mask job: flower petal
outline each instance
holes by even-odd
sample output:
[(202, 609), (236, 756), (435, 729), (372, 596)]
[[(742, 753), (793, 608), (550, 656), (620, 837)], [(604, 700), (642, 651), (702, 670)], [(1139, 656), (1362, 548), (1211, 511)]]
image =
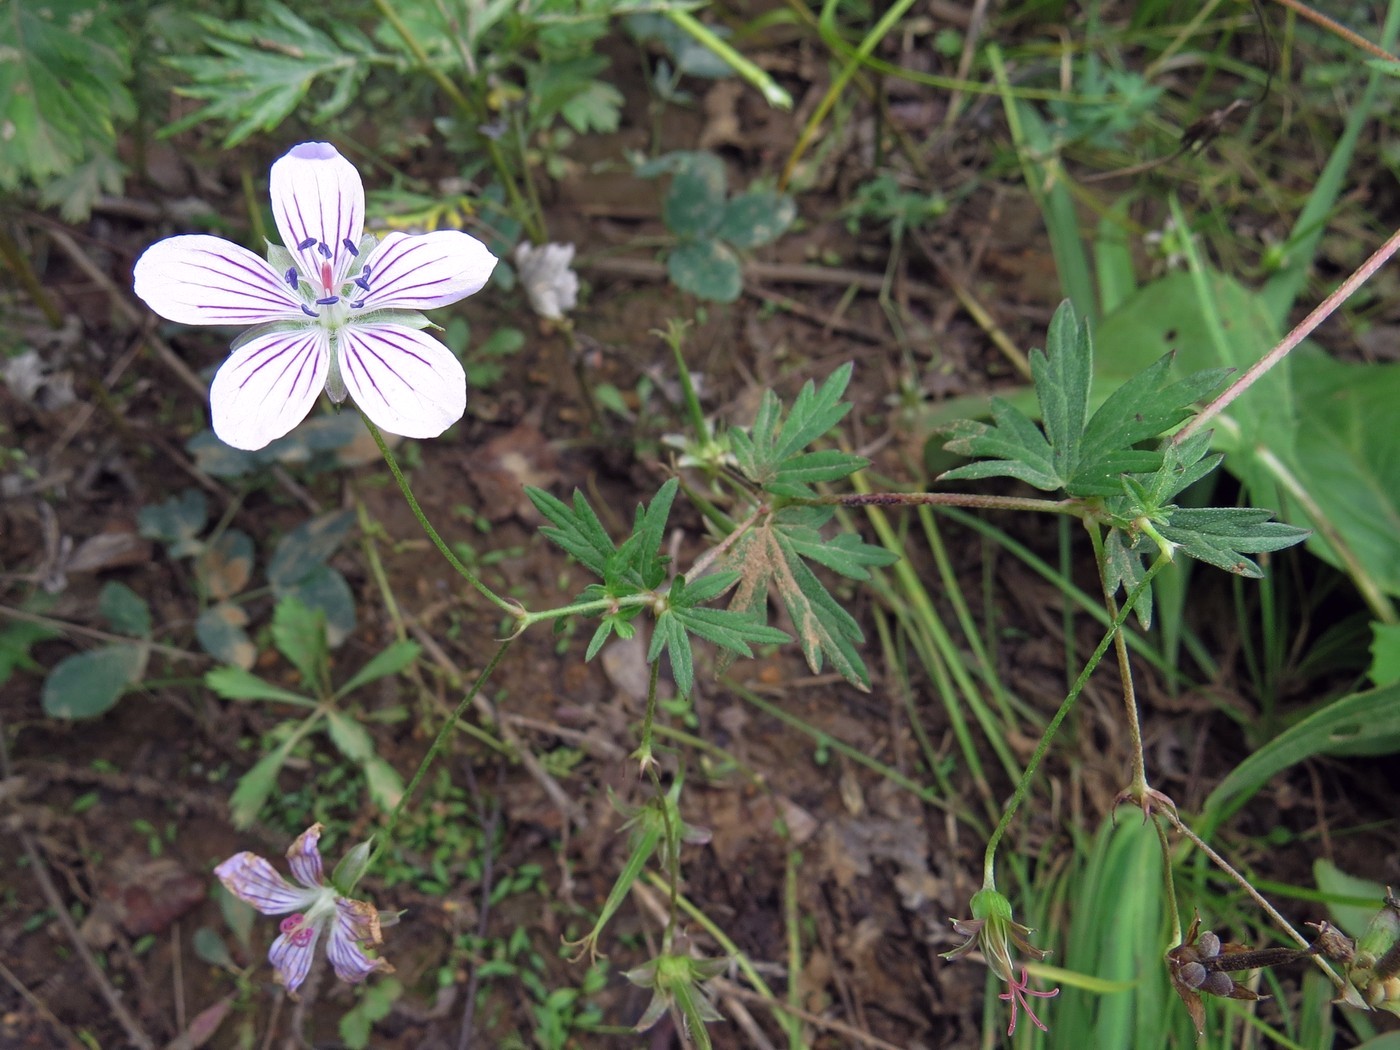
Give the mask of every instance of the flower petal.
[(302, 300), (266, 261), (238, 244), (210, 235), (183, 235), (160, 240), (147, 249), (136, 262), (133, 273), (135, 293), (156, 313), (173, 322), (195, 325), (247, 325), (302, 318)]
[(392, 972), (393, 968), (386, 960), (369, 956), (363, 949), (363, 942), (374, 944), (380, 941), (377, 912), (370, 904), (340, 897), (337, 901), (337, 914), (330, 927), (327, 954), (338, 977), (348, 983), (358, 983), (376, 971)]
[(219, 438), (236, 449), (255, 450), (288, 433), (304, 419), (325, 385), (329, 364), (329, 337), (324, 328), (314, 324), (297, 329), (276, 331), (257, 336), (233, 352), (217, 372), (210, 390), (213, 429)]
[[(303, 275), (313, 282), (318, 298), (339, 288), (357, 253), (364, 226), (364, 190), (358, 171), (329, 142), (308, 142), (296, 146), (272, 165), (269, 189), (275, 221), (287, 249), (298, 259)], [(323, 263), (330, 263), (330, 282), (322, 282)]]
[(301, 834), (289, 848), (286, 855), (294, 877), (304, 886), (316, 890), (325, 884), (318, 844), (323, 827), (322, 823), (316, 823)]
[(466, 400), (466, 376), (460, 363), (444, 345), (420, 332), (394, 324), (347, 325), (338, 335), (339, 368), (347, 390), (367, 416), (384, 431), (412, 438), (436, 437), (463, 416)]
[(368, 281), (370, 289), (363, 299), (363, 309), (394, 309), (427, 310), (454, 303), (480, 290), (490, 277), (497, 260), (481, 241), (461, 231), (444, 230), (420, 235), (408, 235), (398, 232), (388, 233), (364, 263), (370, 270)]
[(268, 861), (250, 852), (242, 852), (230, 858), (215, 868), (214, 873), (231, 893), (263, 914), (279, 915), (307, 908), (315, 898), (314, 892), (295, 887), (282, 878)]
[(292, 996), (305, 980), (309, 973), (320, 931), (320, 924), (309, 927), (310, 937), (303, 937), (305, 931), (280, 934), (274, 941), (269, 951), (268, 959), (276, 972), (278, 982), (286, 988)]

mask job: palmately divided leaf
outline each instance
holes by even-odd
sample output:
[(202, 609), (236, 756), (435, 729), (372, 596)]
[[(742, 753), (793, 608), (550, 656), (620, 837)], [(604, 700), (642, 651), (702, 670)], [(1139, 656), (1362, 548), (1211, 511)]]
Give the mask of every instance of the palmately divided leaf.
[(974, 480), (991, 477), (1013, 477), (1044, 491), (1054, 491), (1062, 488), (1065, 480), (1056, 472), (1053, 451), (1043, 432), (1019, 409), (1003, 399), (991, 399), (992, 425), (970, 420), (957, 421), (944, 429), (951, 435), (944, 448), (960, 455), (975, 457), (976, 461), (946, 472), (938, 480)]
[(554, 525), (540, 528), (540, 532), (596, 575), (603, 578), (609, 560), (617, 550), (581, 491), (575, 489), (572, 508), (545, 491), (526, 485), (525, 492), (538, 511)]
[(1058, 308), (1048, 329), (1045, 349), (1031, 351), (1030, 367), (1056, 474), (1068, 480), (1076, 472), (1079, 456), (1079, 443), (1084, 433), (1088, 410), (1093, 365), (1092, 344), (1087, 321), (1080, 322), (1071, 303), (1067, 299)]
[(1309, 530), (1274, 521), (1270, 511), (1251, 508), (1183, 508), (1173, 512), (1169, 522), (1159, 527), (1161, 534), (1191, 556), (1231, 572), (1251, 578), (1260, 578), (1263, 574), (1258, 565), (1244, 554), (1276, 551), (1300, 543), (1310, 534)]
[(848, 363), (838, 368), (819, 388), (809, 380), (803, 387), (784, 421), (780, 400), (770, 391), (765, 394), (753, 425), (747, 431), (736, 428), (728, 433), (739, 470), (750, 480), (776, 496), (811, 497), (810, 484), (843, 478), (867, 465), (867, 461), (860, 457), (837, 451), (803, 452), (807, 446), (825, 435), (845, 417), (852, 405), (841, 400), (850, 380), (854, 365)]

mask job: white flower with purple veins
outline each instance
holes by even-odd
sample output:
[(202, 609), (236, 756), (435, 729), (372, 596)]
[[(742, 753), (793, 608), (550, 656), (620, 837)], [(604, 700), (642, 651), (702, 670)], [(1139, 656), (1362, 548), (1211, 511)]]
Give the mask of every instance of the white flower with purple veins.
[(345, 897), (324, 877), (318, 842), (323, 826), (317, 823), (300, 835), (286, 853), (297, 886), (283, 879), (267, 860), (248, 851), (238, 854), (219, 865), (214, 872), (230, 892), (265, 915), (288, 915), (280, 924), (280, 932), (268, 954), (278, 980), (292, 996), (307, 978), (320, 935), (328, 933), (326, 953), (339, 979), (358, 984), (375, 971), (394, 972), (386, 960), (367, 954), (365, 946), (374, 947), (383, 941), (379, 913), (371, 904)]
[(446, 346), (420, 331), (431, 323), (418, 311), (447, 306), (482, 289), (498, 261), (479, 240), (456, 229), (411, 236), (393, 231), (380, 242), (364, 232), (364, 190), (356, 169), (329, 143), (298, 144), (271, 166), (270, 193), (275, 221), (286, 248), (269, 244), (268, 261), (237, 244), (209, 235), (178, 235), (152, 245), (134, 265), (134, 290), (159, 316), (184, 325), (256, 325), (238, 338), (210, 389), (213, 429), (220, 439), (237, 448), (253, 451), (290, 432), (306, 416), (323, 388), (337, 404), (349, 394), (369, 419), (385, 431), (412, 438), (436, 437), (459, 419), (465, 410), (466, 378), (462, 366)]

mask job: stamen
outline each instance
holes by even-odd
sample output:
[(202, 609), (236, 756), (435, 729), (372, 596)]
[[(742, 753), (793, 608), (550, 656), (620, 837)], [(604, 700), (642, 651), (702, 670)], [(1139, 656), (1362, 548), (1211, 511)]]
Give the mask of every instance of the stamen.
[(342, 243), (345, 248), (349, 251), (351, 255), (356, 257), (359, 255), (359, 251), (357, 247), (349, 238), (345, 238)]
[(308, 237), (297, 245), (297, 250), (303, 251), (317, 243), (316, 237)]
[(301, 304), (301, 308), (305, 314), (314, 319), (319, 319), (319, 313), (304, 304)]
[(351, 301), (348, 305), (353, 309), (359, 309), (363, 308), (366, 299), (361, 299), (356, 301)]
[(333, 254), (327, 245), (323, 242), (319, 242), (317, 245), (317, 250), (322, 254), (325, 259), (331, 259)]
[(332, 306), (338, 303), (341, 297), (334, 295), (315, 300), (317, 306)]
[(284, 277), (285, 282), (294, 290), (298, 290), (299, 282), (298, 273), (295, 267), (288, 269)]
[(354, 279), (353, 283), (364, 291), (369, 292), (370, 288), (369, 282), (363, 275)]

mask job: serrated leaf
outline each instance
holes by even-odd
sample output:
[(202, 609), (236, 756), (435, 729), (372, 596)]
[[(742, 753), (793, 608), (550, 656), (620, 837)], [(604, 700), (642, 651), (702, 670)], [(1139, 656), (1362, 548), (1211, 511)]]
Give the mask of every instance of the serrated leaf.
[(667, 259), (668, 277), (679, 289), (706, 300), (723, 303), (733, 302), (738, 299), (743, 287), (742, 268), (739, 258), (729, 246), (712, 238), (684, 241), (671, 251)]
[(865, 464), (860, 458), (836, 451), (805, 452), (806, 447), (834, 429), (851, 409), (850, 403), (842, 400), (853, 371), (853, 365), (848, 362), (837, 369), (819, 388), (810, 380), (804, 385), (784, 420), (780, 400), (770, 391), (765, 394), (753, 424), (747, 431), (736, 428), (728, 434), (739, 467), (750, 480), (779, 495), (807, 496), (811, 494), (806, 481), (839, 480)]
[(536, 508), (553, 525), (540, 528), (540, 532), (597, 576), (603, 577), (610, 558), (616, 553), (616, 549), (582, 492), (576, 489), (573, 495), (573, 507), (568, 506), (550, 494), (532, 486), (526, 486), (525, 492)]
[(663, 219), (668, 229), (679, 238), (706, 237), (718, 227), (725, 205), (727, 179), (723, 162), (717, 155), (705, 151), (682, 154), (663, 203)]
[(357, 764), (363, 764), (375, 754), (373, 741), (369, 733), (360, 725), (351, 718), (340, 712), (329, 710), (326, 713), (326, 725), (328, 734), (339, 751), (345, 756)]
[(1044, 491), (1055, 491), (1062, 487), (1064, 481), (1055, 469), (1053, 450), (1039, 427), (1016, 406), (999, 398), (992, 398), (990, 407), (993, 419), (992, 425), (970, 420), (957, 421), (943, 429), (951, 436), (944, 447), (961, 456), (978, 457), (976, 461), (943, 473), (938, 480), (974, 480), (992, 477), (1013, 477)]
[(610, 583), (624, 579), (648, 589), (659, 587), (665, 580), (665, 560), (660, 553), (664, 540), (666, 523), (679, 485), (678, 479), (672, 477), (664, 483), (648, 506), (637, 508), (632, 535), (618, 548), (617, 563), (605, 578)]
[(98, 606), (100, 612), (115, 632), (136, 637), (149, 638), (152, 629), (151, 614), (148, 604), (127, 585), (114, 581), (108, 581), (99, 593)]
[(1057, 476), (1067, 480), (1072, 477), (1078, 464), (1079, 443), (1086, 425), (1093, 368), (1092, 344), (1087, 321), (1080, 322), (1071, 303), (1066, 299), (1056, 311), (1049, 326), (1044, 350), (1033, 350), (1030, 355), (1030, 365), (1047, 441), (1052, 451), (1054, 470)]
[(285, 703), (306, 708), (316, 708), (316, 703), (312, 699), (274, 685), (240, 667), (228, 666), (211, 669), (204, 675), (204, 682), (206, 686), (225, 699), (238, 700), (265, 700)]
[(422, 649), (418, 643), (410, 641), (396, 641), (377, 654), (346, 682), (336, 690), (336, 696), (344, 696), (372, 681), (401, 672), (415, 661)]
[(339, 113), (353, 101), (376, 53), (364, 36), (348, 26), (338, 26), (334, 37), (313, 27), (276, 0), (269, 0), (262, 8), (266, 18), (256, 21), (202, 17), (198, 20), (209, 35), (208, 44), (218, 55), (170, 58), (170, 64), (190, 77), (192, 84), (177, 90), (185, 96), (205, 101), (206, 105), (163, 130), (167, 136), (210, 121), (226, 121), (232, 125), (222, 144), (229, 148), (259, 131), (272, 131), (295, 110), (317, 83), (325, 90), (308, 116), (309, 123), (320, 124)]
[[(825, 539), (814, 529), (792, 526), (783, 526), (788, 545), (800, 556), (823, 565), (849, 578), (862, 581), (870, 579), (867, 567), (884, 567), (899, 561), (898, 555), (884, 547), (866, 543), (853, 533), (841, 533), (830, 539)], [(778, 515), (780, 523), (787, 513), (786, 509)]]
[(117, 8), (81, 0), (48, 0), (43, 4), (11, 0), (0, 5), (0, 41), (4, 41), (0, 72), (0, 128), (4, 128), (4, 148), (0, 150), (0, 191), (13, 192), (26, 183), (42, 187), (61, 177), (70, 176), (88, 161), (98, 156), (109, 158), (115, 153), (117, 126), (135, 117), (135, 104), (127, 86), (130, 75), (130, 36), (124, 31)]
[(1169, 521), (1158, 528), (1161, 534), (1191, 556), (1231, 572), (1251, 578), (1260, 578), (1263, 574), (1258, 565), (1244, 554), (1275, 551), (1300, 543), (1308, 537), (1309, 530), (1273, 521), (1271, 512), (1250, 508), (1182, 508), (1173, 512)]
[(271, 630), (274, 643), (278, 649), (300, 672), (303, 683), (308, 690), (321, 694), (329, 691), (328, 668), (328, 648), (326, 639), (325, 616), (321, 610), (310, 608), (296, 597), (286, 597), (279, 601), (274, 613)]
[(768, 244), (778, 239), (789, 227), (796, 216), (796, 203), (790, 195), (767, 190), (756, 190), (737, 195), (725, 205), (715, 235), (738, 249), (750, 249)]
[(50, 717), (72, 719), (92, 718), (102, 714), (111, 708), (126, 690), (140, 681), (145, 669), (148, 653), (146, 647), (138, 645), (112, 645), (65, 658), (53, 670), (45, 681), (42, 694), (43, 711)]
[(671, 663), (672, 674), (680, 697), (690, 697), (694, 681), (693, 655), (688, 635), (683, 625), (673, 612), (669, 610), (657, 618), (647, 656), (648, 663), (655, 663), (664, 647)]

